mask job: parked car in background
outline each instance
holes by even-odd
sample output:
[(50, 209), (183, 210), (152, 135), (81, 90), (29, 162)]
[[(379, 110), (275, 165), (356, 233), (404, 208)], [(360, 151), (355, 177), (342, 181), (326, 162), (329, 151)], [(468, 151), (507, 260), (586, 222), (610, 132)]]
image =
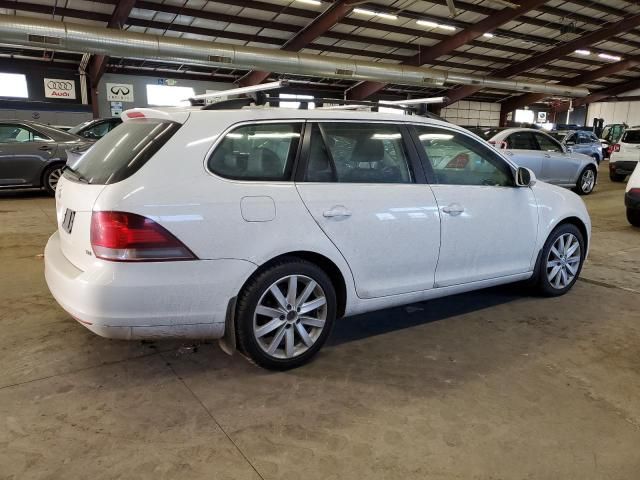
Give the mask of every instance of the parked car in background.
[(310, 360), (325, 342), (336, 318), (527, 279), (547, 296), (563, 295), (575, 284), (588, 250), (591, 223), (583, 201), (572, 192), (538, 181), (527, 168), (518, 168), (510, 159), (461, 127), (424, 117), (341, 110), (266, 108), (218, 110), (166, 110), (138, 109), (123, 113), (126, 121), (66, 168), (55, 200), (59, 230), (49, 239), (45, 252), (45, 276), (51, 292), (62, 307), (87, 328), (102, 336), (126, 339), (170, 337), (223, 338), (228, 348), (235, 346), (261, 366), (276, 369), (294, 368)]
[(594, 158), (598, 164), (603, 160), (604, 156), (602, 143), (594, 133), (580, 130), (560, 130), (549, 133), (550, 135), (560, 142), (569, 151), (586, 155)]
[(554, 138), (540, 130), (517, 128), (498, 128), (482, 130), (483, 137), (491, 144), (500, 149), (518, 165), (529, 168), (535, 173), (537, 178), (546, 182), (561, 186), (575, 189), (578, 194), (585, 195), (591, 193), (596, 184), (597, 179), (598, 165), (594, 157), (570, 151)]
[(621, 182), (625, 180), (627, 176), (633, 172), (640, 159), (640, 128), (634, 127), (625, 130), (618, 142), (612, 145), (610, 149), (610, 160), (609, 165), (610, 179), (615, 182)]
[(603, 148), (604, 158), (610, 158), (611, 148), (621, 137), (624, 131), (629, 126), (623, 123), (621, 124), (609, 124), (604, 127), (602, 132), (600, 136), (600, 140)]
[(0, 121), (0, 188), (18, 188), (35, 187), (44, 188), (49, 194), (53, 195), (67, 159), (67, 150), (71, 151), (85, 146), (88, 142), (78, 136), (70, 134), (49, 126), (33, 122), (17, 121)]
[(83, 137), (90, 140), (98, 140), (123, 122), (119, 117), (110, 117), (112, 118), (98, 119), (87, 121), (73, 127), (68, 131), (71, 133)]
[(62, 125), (50, 125), (54, 128), (67, 132), (72, 128), (73, 128), (72, 126)]
[(627, 184), (625, 192), (625, 202), (627, 219), (632, 226), (640, 227), (640, 164), (637, 164)]

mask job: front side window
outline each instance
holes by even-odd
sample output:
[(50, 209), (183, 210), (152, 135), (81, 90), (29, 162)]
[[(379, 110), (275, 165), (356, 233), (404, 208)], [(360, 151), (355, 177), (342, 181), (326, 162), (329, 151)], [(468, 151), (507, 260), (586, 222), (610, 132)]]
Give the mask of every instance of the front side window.
[(507, 148), (510, 149), (535, 150), (539, 149), (531, 132), (524, 131), (513, 133), (506, 138)]
[(244, 180), (271, 181), (284, 181), (290, 179), (294, 161), (300, 140), (302, 123), (288, 123), (284, 124), (268, 123), (241, 126), (226, 134), (209, 159), (208, 164), (209, 170), (218, 175), (226, 178)]
[(0, 143), (24, 143), (36, 141), (46, 141), (50, 139), (42, 135), (37, 132), (19, 125), (11, 124), (0, 125)]
[(431, 127), (416, 127), (419, 140), (423, 148), (438, 184), (461, 185), (513, 186), (513, 176), (510, 166), (496, 153), (472, 138), (458, 132)]
[(305, 179), (312, 182), (369, 183), (412, 183), (413, 179), (401, 131), (398, 126), (385, 124), (333, 123), (319, 123), (312, 126), (311, 144), (309, 155), (309, 162)]
[(640, 142), (640, 130), (627, 130), (623, 135), (620, 142), (634, 144), (639, 144)]
[(538, 133), (534, 133), (539, 146), (540, 150), (545, 151), (558, 152), (562, 154), (563, 150), (560, 144), (551, 138), (544, 134)]
[(110, 124), (107, 122), (102, 122), (92, 127), (87, 129), (82, 132), (82, 136), (86, 138), (95, 139), (100, 139), (109, 132), (110, 128)]

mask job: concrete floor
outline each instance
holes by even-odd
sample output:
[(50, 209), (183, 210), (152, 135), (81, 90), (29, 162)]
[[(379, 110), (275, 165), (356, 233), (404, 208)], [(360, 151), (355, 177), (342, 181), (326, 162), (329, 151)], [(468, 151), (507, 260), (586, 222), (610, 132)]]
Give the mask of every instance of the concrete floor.
[(178, 342), (154, 343), (111, 341), (95, 336), (67, 316), (52, 299), (43, 280), (42, 248), (54, 227), (53, 200), (38, 193), (3, 193), (0, 199), (0, 327), (0, 478), (270, 479), (532, 479), (634, 479), (640, 477), (640, 231), (625, 223), (622, 184), (610, 184), (604, 163), (597, 192), (586, 198), (594, 225), (593, 246), (582, 277), (570, 294), (558, 299), (534, 298), (518, 287), (503, 287), (341, 320), (328, 345), (311, 365), (288, 373), (273, 373), (258, 369), (238, 356), (228, 357), (214, 344), (200, 345), (195, 352)]

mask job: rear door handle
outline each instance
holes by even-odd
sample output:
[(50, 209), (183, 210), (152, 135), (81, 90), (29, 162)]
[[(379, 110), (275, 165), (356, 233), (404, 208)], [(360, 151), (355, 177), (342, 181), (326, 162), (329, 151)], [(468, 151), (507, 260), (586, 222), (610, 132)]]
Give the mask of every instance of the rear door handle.
[(330, 209), (326, 211), (323, 212), (323, 216), (327, 218), (344, 217), (349, 217), (353, 214), (346, 207), (342, 206), (335, 206)]
[(464, 212), (464, 207), (456, 203), (454, 203), (449, 205), (442, 208), (442, 211), (452, 216), (456, 216)]
[(38, 150), (47, 151), (51, 150), (51, 147), (47, 145), (44, 145), (38, 148), (40, 149)]

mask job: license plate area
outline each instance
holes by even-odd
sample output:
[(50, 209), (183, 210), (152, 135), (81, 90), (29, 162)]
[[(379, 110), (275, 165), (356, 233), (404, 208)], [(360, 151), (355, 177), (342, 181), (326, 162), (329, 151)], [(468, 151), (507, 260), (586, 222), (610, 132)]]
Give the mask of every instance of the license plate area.
[(76, 212), (70, 209), (66, 209), (64, 217), (61, 226), (63, 230), (69, 234), (71, 234), (74, 222)]

